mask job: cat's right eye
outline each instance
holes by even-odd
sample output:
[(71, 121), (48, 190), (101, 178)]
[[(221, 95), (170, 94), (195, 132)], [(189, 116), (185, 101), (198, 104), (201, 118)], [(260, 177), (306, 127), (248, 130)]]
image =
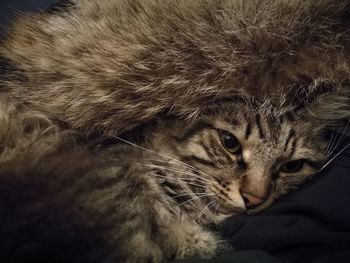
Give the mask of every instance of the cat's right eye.
[(241, 151), (241, 145), (237, 138), (232, 134), (228, 132), (224, 131), (220, 131), (219, 133), (221, 142), (225, 149), (231, 153), (234, 154), (236, 154)]
[(295, 173), (299, 171), (303, 168), (305, 161), (302, 159), (298, 159), (300, 160), (296, 160), (290, 161), (285, 163), (281, 166), (280, 171), (286, 173)]

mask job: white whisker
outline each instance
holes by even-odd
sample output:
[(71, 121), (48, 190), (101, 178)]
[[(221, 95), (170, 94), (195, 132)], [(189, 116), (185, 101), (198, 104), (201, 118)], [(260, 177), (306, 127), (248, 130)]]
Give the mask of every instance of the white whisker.
[[(195, 170), (201, 173), (206, 176), (211, 177), (209, 174), (196, 167), (192, 166), (188, 164), (191, 167), (188, 167), (192, 170)], [(149, 159), (149, 160), (153, 161), (152, 160), (156, 162), (161, 162), (169, 164), (170, 163), (165, 160), (153, 159)], [(182, 165), (177, 163), (171, 163), (171, 165), (176, 165), (182, 167)], [(196, 175), (195, 173), (194, 175)]]
[[(147, 167), (154, 168), (164, 171), (165, 170), (176, 172), (181, 174), (190, 175), (191, 177), (195, 177), (199, 181), (204, 182), (204, 183), (208, 181), (208, 178), (202, 177), (199, 176), (187, 170), (179, 169), (162, 165), (153, 164), (145, 163), (138, 163), (139, 165), (143, 165)], [(181, 178), (184, 179), (190, 179), (188, 178)]]
[(195, 196), (194, 198), (187, 200), (186, 201), (181, 203), (177, 205), (178, 207), (194, 200), (199, 199), (204, 197), (208, 197), (216, 195), (214, 194), (207, 194), (205, 195), (199, 196)]
[(200, 193), (196, 192), (192, 192), (190, 193), (180, 194), (175, 196), (171, 196), (171, 198), (177, 198), (179, 197), (193, 195), (191, 196), (197, 195), (195, 196), (205, 195), (208, 193), (204, 192), (198, 192)]
[(218, 225), (217, 218), (217, 211), (220, 204), (218, 202), (217, 205), (214, 211), (214, 222), (217, 226)]
[(171, 171), (178, 172), (182, 174), (186, 174), (203, 181), (204, 182), (206, 182), (210, 179), (203, 177), (201, 177), (192, 172), (186, 170), (178, 169), (171, 167), (163, 166), (152, 164), (144, 164), (145, 166), (150, 167), (162, 169)]
[(318, 170), (318, 172), (322, 171), (325, 168), (335, 159), (350, 146), (350, 144), (347, 145), (336, 154)]
[(178, 178), (174, 178), (161, 175), (156, 174), (153, 176), (166, 179), (172, 181), (179, 182), (183, 184), (195, 186), (200, 188), (204, 188), (208, 185), (205, 184), (203, 184), (195, 183), (190, 181), (186, 181), (182, 179)]
[(167, 156), (156, 152), (152, 150), (146, 148), (130, 142), (121, 138), (117, 136), (112, 136), (115, 138), (119, 140), (135, 147), (148, 152), (155, 154), (164, 158), (172, 160), (188, 167), (196, 169), (196, 168), (190, 165), (172, 157)]
[(325, 154), (324, 155), (327, 160), (327, 158), (328, 154), (330, 149), (331, 149), (333, 143), (333, 139), (335, 132), (333, 126), (332, 128), (331, 137), (329, 141), (325, 150)]
[(197, 218), (199, 220), (207, 209), (209, 209), (211, 205), (215, 203), (215, 200), (214, 200), (210, 202), (208, 202), (210, 203), (203, 208), (205, 209), (202, 209), (202, 210), (199, 214)]
[(338, 147), (344, 137), (347, 130), (349, 126), (350, 122), (350, 119), (347, 123), (347, 124), (344, 131), (343, 132), (340, 137), (337, 141), (335, 145), (326, 158), (329, 158), (334, 152)]

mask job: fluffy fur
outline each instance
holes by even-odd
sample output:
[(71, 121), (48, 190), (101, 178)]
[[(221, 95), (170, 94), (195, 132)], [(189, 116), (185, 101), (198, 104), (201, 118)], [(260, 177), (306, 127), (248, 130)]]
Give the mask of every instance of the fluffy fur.
[[(0, 210), (1, 218), (0, 231), (3, 243), (0, 247), (0, 261), (5, 262), (124, 262), (132, 263), (151, 262), (164, 262), (170, 259), (179, 259), (193, 256), (212, 257), (222, 248), (222, 243), (212, 230), (228, 216), (246, 211), (256, 212), (271, 204), (274, 199), (299, 185), (316, 171), (315, 163), (319, 163), (324, 159), (325, 143), (322, 139), (323, 129), (322, 123), (306, 116), (294, 116), (289, 113), (278, 117), (250, 104), (236, 101), (207, 108), (192, 123), (171, 119), (161, 120), (144, 130), (145, 137), (138, 147), (129, 143), (117, 143), (113, 145), (81, 141), (76, 133), (60, 132), (39, 116), (31, 118), (32, 126), (36, 122), (36, 129), (29, 128), (26, 114), (8, 115), (8, 119), (26, 127), (23, 133), (17, 132), (17, 142), (26, 142), (27, 137), (41, 136), (22, 147), (22, 154), (8, 160), (1, 160), (0, 173)], [(231, 134), (238, 140), (237, 151), (232, 152), (223, 139), (223, 134)], [(301, 166), (285, 170), (284, 166), (294, 162), (302, 159)], [(20, 145), (12, 144), (15, 149)]]
[[(144, 155), (132, 148), (119, 147), (113, 152), (93, 148), (95, 137), (135, 134), (132, 129), (171, 116), (182, 123), (178, 128), (172, 121), (153, 143), (146, 147), (175, 156), (177, 143), (170, 143), (163, 138), (171, 139), (202, 119), (210, 119), (214, 114), (206, 105), (221, 104), (220, 116), (232, 115), (238, 117), (240, 122), (255, 120), (257, 124), (245, 125), (244, 133), (249, 134), (254, 130), (259, 139), (246, 144), (254, 151), (245, 155), (254, 165), (247, 167), (240, 162), (236, 175), (248, 179), (235, 182), (235, 205), (246, 207), (240, 189), (245, 187), (265, 198), (272, 175), (283, 154), (272, 149), (295, 149), (300, 146), (299, 158), (309, 158), (312, 163), (323, 158), (324, 145), (320, 137), (324, 128), (349, 117), (349, 77), (350, 69), (349, 52), (350, 0), (315, 0), (311, 1), (265, 0), (240, 1), (236, 0), (173, 1), (169, 0), (73, 0), (46, 12), (24, 15), (15, 21), (0, 46), (1, 67), (0, 134), (0, 183), (1, 235), (6, 241), (0, 252), (1, 258), (15, 262), (23, 260), (46, 261), (54, 255), (57, 261), (86, 262), (135, 261), (156, 262), (173, 257), (214, 254), (217, 243), (214, 233), (203, 230), (202, 225), (215, 220), (191, 220), (183, 225), (163, 212), (157, 184), (144, 178), (150, 169), (131, 165), (126, 156), (136, 159), (138, 164), (142, 164)], [(310, 167), (305, 176), (280, 179), (279, 190), (266, 201), (267, 205), (276, 197), (299, 184), (313, 171)], [(116, 198), (124, 183), (130, 184), (132, 191), (123, 192), (128, 198)], [(243, 97), (250, 114), (240, 109), (231, 112), (232, 105), (239, 105)], [(270, 164), (267, 177), (258, 173), (260, 167)], [(124, 205), (134, 199), (137, 208)], [(298, 139), (299, 144), (288, 146), (294, 137)], [(109, 160), (99, 155), (101, 151), (115, 160)], [(178, 240), (186, 240), (184, 247), (179, 245)], [(129, 229), (141, 229), (140, 235)], [(292, 125), (296, 131), (286, 132)], [(269, 158), (263, 158), (268, 148)], [(129, 226), (130, 215), (134, 220)], [(227, 109), (224, 101), (230, 101)], [(187, 211), (181, 215), (193, 215)], [(150, 133), (143, 131), (146, 138)], [(196, 149), (193, 145), (186, 150)]]
[(344, 117), (344, 107), (348, 116), (348, 100), (349, 89), (348, 82), (350, 67), (349, 54), (350, 2), (346, 0), (315, 0), (311, 1), (263, 0), (242, 1), (234, 0), (176, 1), (164, 0), (105, 0), (101, 1), (85, 0), (74, 0), (49, 13), (29, 14), (20, 18), (14, 23), (0, 49), (0, 54), (11, 68), (1, 85), (3, 90), (53, 119), (58, 119), (71, 128), (101, 133), (116, 134), (148, 121), (158, 115), (170, 112), (191, 118), (200, 112), (202, 105), (229, 97), (235, 94), (252, 96), (261, 100), (269, 98), (280, 104), (302, 106), (324, 93), (332, 91), (338, 103), (328, 102), (327, 110), (317, 110), (319, 118), (336, 119)]

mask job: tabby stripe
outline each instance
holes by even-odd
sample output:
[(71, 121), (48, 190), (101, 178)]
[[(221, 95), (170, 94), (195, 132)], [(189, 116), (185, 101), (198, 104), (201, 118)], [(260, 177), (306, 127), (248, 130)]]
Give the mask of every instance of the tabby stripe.
[(195, 124), (195, 125), (186, 131), (184, 135), (180, 138), (176, 138), (178, 142), (179, 141), (184, 141), (190, 138), (195, 134), (200, 131), (204, 129), (210, 129), (214, 128), (213, 125), (203, 122), (202, 122)]
[(196, 156), (193, 155), (188, 157), (183, 158), (183, 160), (184, 162), (189, 161), (194, 161), (208, 166), (215, 167), (216, 167), (216, 163), (215, 162), (206, 160)]
[(264, 139), (265, 137), (261, 124), (261, 116), (258, 114), (256, 114), (255, 119), (257, 128), (258, 128), (259, 135), (261, 139)]
[[(215, 185), (213, 185), (211, 186), (215, 189), (213, 190), (217, 190), (221, 195), (216, 195), (218, 198), (226, 202), (230, 202), (231, 201), (230, 198), (226, 192), (222, 189)], [(221, 183), (218, 184), (221, 186)]]
[(290, 156), (291, 158), (294, 154), (296, 149), (297, 140), (295, 138), (293, 142), (292, 141), (292, 146)]
[(246, 127), (246, 129), (244, 135), (245, 140), (247, 140), (251, 134), (251, 125), (249, 122)]
[(290, 142), (290, 141), (295, 134), (295, 132), (292, 128), (289, 132), (287, 139), (285, 143), (284, 151), (286, 151)]
[(206, 153), (210, 158), (211, 159), (213, 159), (214, 161), (215, 157), (215, 156), (211, 150), (210, 152), (210, 148), (206, 145), (205, 144), (204, 142), (200, 141), (199, 143), (205, 151)]
[(239, 122), (235, 119), (229, 119), (227, 122), (231, 124), (233, 126), (238, 126), (239, 124)]

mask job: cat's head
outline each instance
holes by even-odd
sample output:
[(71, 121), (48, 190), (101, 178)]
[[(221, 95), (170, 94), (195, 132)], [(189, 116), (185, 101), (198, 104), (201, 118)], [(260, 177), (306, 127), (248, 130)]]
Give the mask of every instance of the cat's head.
[(173, 167), (171, 175), (176, 176), (196, 193), (207, 194), (205, 203), (213, 205), (207, 209), (216, 209), (216, 213), (227, 214), (234, 214), (247, 211), (252, 212), (260, 211), (271, 204), (277, 197), (297, 187), (318, 170), (325, 157), (326, 143), (323, 133), (323, 126), (321, 121), (287, 110), (283, 112), (275, 110), (267, 105), (255, 104), (245, 101), (235, 101), (206, 108), (195, 121), (189, 123), (181, 121), (165, 121), (150, 139), (152, 146), (158, 153), (178, 160), (184, 163), (169, 160), (169, 165)]

